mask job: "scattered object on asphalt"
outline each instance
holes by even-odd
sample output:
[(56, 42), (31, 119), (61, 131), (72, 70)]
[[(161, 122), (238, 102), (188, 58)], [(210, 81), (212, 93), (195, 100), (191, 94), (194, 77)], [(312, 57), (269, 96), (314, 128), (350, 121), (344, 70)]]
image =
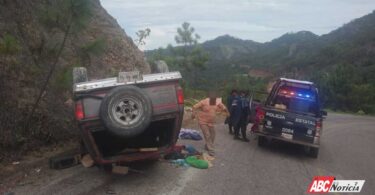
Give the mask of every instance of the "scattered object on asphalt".
[(158, 151), (158, 148), (156, 147), (152, 147), (154, 148), (140, 148), (139, 151), (142, 152), (149, 152)]
[(186, 159), (175, 159), (177, 160), (172, 160), (169, 162), (177, 167), (189, 167), (189, 164), (184, 160)]
[(202, 140), (202, 136), (200, 135), (199, 131), (192, 129), (186, 129), (182, 128), (180, 131), (179, 138), (183, 139), (198, 140)]
[(41, 168), (36, 168), (35, 171), (37, 173), (39, 173), (41, 170)]
[(12, 162), (12, 165), (17, 165), (21, 163), (18, 161), (14, 161), (16, 162)]
[(186, 156), (180, 152), (176, 151), (173, 152), (164, 156), (164, 159), (169, 160), (185, 159)]
[(94, 162), (92, 158), (89, 154), (87, 154), (83, 156), (81, 160), (81, 164), (86, 168), (92, 167), (94, 164)]
[(202, 158), (207, 161), (211, 161), (215, 160), (215, 157), (212, 156), (207, 153), (203, 153)]
[(81, 155), (75, 152), (66, 152), (68, 153), (59, 154), (49, 159), (49, 167), (52, 169), (63, 169), (71, 167), (79, 164), (81, 160)]
[(123, 166), (113, 165), (112, 168), (112, 173), (116, 174), (120, 174), (124, 175), (128, 174), (129, 170), (129, 168), (125, 166)]
[(185, 159), (186, 163), (193, 167), (201, 169), (208, 169), (209, 165), (207, 161), (199, 159), (195, 156), (190, 156)]
[(130, 171), (135, 173), (144, 174), (144, 171), (137, 170), (132, 168), (129, 168), (129, 172)]
[(200, 155), (201, 153), (196, 150), (193, 146), (189, 145), (185, 145), (185, 148), (184, 148), (188, 153), (189, 156), (194, 155)]
[(203, 153), (201, 157), (203, 161), (204, 160), (207, 161), (208, 165), (209, 168), (213, 167), (213, 166), (212, 162), (215, 158), (206, 153)]

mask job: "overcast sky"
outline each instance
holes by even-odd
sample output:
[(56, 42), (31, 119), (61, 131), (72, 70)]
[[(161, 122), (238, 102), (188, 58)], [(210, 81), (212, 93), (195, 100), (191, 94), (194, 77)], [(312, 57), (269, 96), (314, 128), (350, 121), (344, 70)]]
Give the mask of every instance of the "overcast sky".
[(307, 30), (319, 35), (328, 33), (333, 30), (354, 19), (372, 12), (375, 8), (375, 0), (100, 0), (103, 6), (118, 22), (128, 35), (134, 39), (136, 37), (135, 32), (141, 29), (150, 28), (151, 34), (144, 49), (154, 49), (160, 47), (166, 47), (168, 43), (175, 44), (174, 37), (176, 34), (176, 28), (186, 21), (190, 23), (195, 28), (197, 33), (201, 35), (201, 41), (213, 39), (221, 35), (228, 34), (238, 38), (254, 40), (260, 42), (266, 42), (278, 37), (287, 32), (295, 32), (303, 30)]

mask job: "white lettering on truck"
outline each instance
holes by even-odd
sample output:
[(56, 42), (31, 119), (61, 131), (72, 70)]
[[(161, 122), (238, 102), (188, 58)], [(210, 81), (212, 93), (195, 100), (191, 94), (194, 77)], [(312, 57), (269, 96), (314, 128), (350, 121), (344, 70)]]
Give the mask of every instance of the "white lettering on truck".
[(314, 125), (315, 127), (315, 121), (308, 120), (304, 119), (297, 118), (296, 117), (295, 122), (305, 124)]
[(285, 116), (280, 114), (273, 113), (267, 112), (266, 115), (267, 116), (274, 118), (281, 119), (285, 119)]

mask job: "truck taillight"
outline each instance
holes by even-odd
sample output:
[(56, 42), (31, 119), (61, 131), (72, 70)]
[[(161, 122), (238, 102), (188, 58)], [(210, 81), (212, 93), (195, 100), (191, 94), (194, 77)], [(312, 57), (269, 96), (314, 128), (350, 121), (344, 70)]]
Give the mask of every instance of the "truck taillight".
[(322, 127), (322, 121), (316, 121), (316, 125), (315, 128), (316, 130), (315, 135), (316, 137), (320, 137), (320, 135)]
[(183, 91), (181, 87), (178, 87), (177, 90), (177, 96), (178, 104), (184, 104), (184, 98)]
[(260, 121), (264, 119), (265, 115), (265, 112), (259, 105), (256, 109), (256, 114), (258, 117)]
[(77, 120), (82, 120), (84, 117), (84, 113), (82, 103), (83, 102), (80, 101), (76, 102), (75, 107), (75, 116)]

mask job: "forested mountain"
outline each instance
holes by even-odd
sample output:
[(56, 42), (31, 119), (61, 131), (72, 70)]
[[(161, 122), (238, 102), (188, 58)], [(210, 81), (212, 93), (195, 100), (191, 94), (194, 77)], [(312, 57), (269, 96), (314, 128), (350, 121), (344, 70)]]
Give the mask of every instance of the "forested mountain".
[[(252, 77), (261, 77), (265, 82), (281, 76), (299, 79), (307, 79), (315, 81), (321, 88), (324, 93), (322, 98), (326, 103), (334, 108), (343, 108), (343, 110), (353, 110), (362, 109), (375, 111), (374, 105), (375, 99), (375, 11), (369, 14), (354, 20), (327, 34), (319, 36), (309, 31), (303, 31), (285, 34), (269, 42), (263, 43), (259, 43), (249, 40), (243, 40), (226, 35), (217, 38), (203, 43), (200, 46), (208, 52), (210, 57), (205, 69), (199, 72), (200, 80), (206, 80), (203, 85), (193, 86), (199, 88), (207, 88), (207, 86), (220, 86), (227, 82), (232, 75), (246, 74), (250, 72)], [(155, 53), (165, 54), (168, 49), (158, 49), (160, 50), (147, 51), (145, 55), (154, 60)], [(190, 80), (188, 74), (185, 79)], [(353, 101), (357, 102), (353, 107)], [(158, 56), (162, 59), (163, 54)]]

